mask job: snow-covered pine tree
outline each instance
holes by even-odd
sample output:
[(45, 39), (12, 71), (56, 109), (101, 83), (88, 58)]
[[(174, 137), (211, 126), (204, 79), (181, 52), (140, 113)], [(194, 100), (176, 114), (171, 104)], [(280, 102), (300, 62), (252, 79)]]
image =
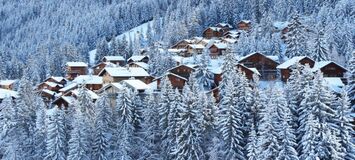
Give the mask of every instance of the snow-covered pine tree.
[(181, 160), (204, 159), (204, 155), (201, 146), (201, 127), (202, 117), (200, 116), (195, 104), (196, 102), (196, 97), (190, 88), (190, 87), (187, 83), (183, 89), (182, 98), (183, 96), (183, 104), (177, 109), (179, 110), (177, 120), (176, 118), (178, 128), (176, 134), (176, 140), (177, 146), (174, 152), (176, 155), (176, 159)]
[(169, 145), (164, 150), (169, 153), (169, 158), (173, 158), (172, 159), (176, 158), (176, 156), (174, 153), (177, 148), (177, 133), (178, 127), (179, 127), (177, 123), (178, 123), (177, 119), (179, 116), (179, 111), (180, 109), (184, 104), (183, 98), (178, 89), (176, 87), (174, 95), (174, 99), (171, 103), (171, 104), (168, 117), (167, 137), (167, 142)]
[(34, 147), (35, 147), (33, 156), (34, 158), (32, 159), (44, 159), (46, 148), (46, 122), (45, 124), (46, 118), (46, 107), (43, 101), (40, 97), (37, 97), (35, 100), (37, 105), (36, 114), (36, 125), (34, 139)]
[(258, 147), (258, 139), (256, 129), (257, 128), (253, 125), (255, 124), (250, 124), (252, 125), (250, 129), (250, 134), (249, 132), (246, 148), (247, 146), (246, 152), (247, 150), (247, 159), (250, 160), (258, 160), (260, 150), (259, 152)]
[(117, 98), (116, 101), (116, 106), (114, 110), (115, 118), (117, 127), (115, 133), (116, 140), (115, 144), (116, 144), (114, 151), (113, 156), (116, 159), (122, 159), (129, 160), (133, 158), (132, 152), (133, 148), (132, 147), (134, 139), (134, 104), (132, 101), (133, 96), (131, 90), (125, 87), (124, 88), (124, 89), (118, 92)]
[(91, 121), (90, 121), (88, 116), (83, 112), (82, 108), (79, 103), (74, 107), (76, 107), (73, 124), (72, 123), (73, 129), (70, 135), (69, 146), (69, 150), (68, 159), (70, 160), (74, 160), (79, 159), (88, 160), (92, 158), (91, 154), (92, 142), (91, 136), (92, 134), (92, 129), (91, 131), (92, 126)]
[(84, 116), (89, 118), (92, 122), (91, 124), (93, 125), (93, 120), (95, 116), (94, 113), (94, 104), (92, 99), (88, 90), (85, 86), (85, 84), (81, 84), (80, 88), (79, 89), (78, 102), (78, 106), (80, 110), (84, 115)]
[(289, 26), (288, 27), (288, 32), (286, 36), (286, 42), (287, 46), (285, 56), (289, 58), (291, 58), (297, 56), (302, 56), (306, 55), (306, 31), (305, 27), (302, 23), (300, 19), (299, 15), (294, 15), (296, 16), (293, 16)]
[(134, 129), (132, 151), (132, 158), (135, 159), (140, 159), (144, 158), (143, 152), (147, 150), (146, 146), (144, 142), (144, 131), (142, 127), (142, 123), (143, 119), (142, 114), (143, 116), (143, 111), (144, 103), (142, 102), (141, 95), (136, 91), (132, 91), (132, 99), (131, 97), (133, 104), (133, 127)]
[(242, 124), (243, 126), (242, 118), (243, 120), (242, 110), (239, 110), (237, 101), (235, 101), (239, 99), (235, 95), (236, 89), (234, 85), (233, 80), (228, 77), (225, 85), (229, 87), (223, 88), (223, 96), (219, 104), (218, 119), (217, 125), (220, 133), (224, 141), (224, 145), (222, 150), (224, 151), (222, 159), (242, 159), (240, 160), (246, 159), (243, 148), (243, 129)]
[(304, 136), (302, 136), (301, 145), (299, 145), (300, 148), (302, 152), (300, 152), (300, 157), (299, 159), (315, 160), (319, 159), (320, 156), (319, 155), (316, 151), (317, 143), (317, 135), (319, 127), (320, 124), (317, 122), (312, 114), (310, 114), (306, 119), (304, 126)]
[(213, 138), (217, 136), (216, 128), (217, 114), (217, 108), (215, 104), (215, 100), (212, 94), (200, 93), (199, 95), (198, 104), (202, 105), (202, 112), (203, 116), (202, 127), (202, 148), (205, 153), (206, 157), (208, 154), (215, 146), (210, 146), (213, 142)]
[(202, 55), (201, 58), (201, 64), (199, 67), (196, 72), (197, 83), (205, 90), (210, 90), (215, 86), (214, 79), (214, 74), (208, 70), (209, 61), (208, 56), (209, 58), (208, 51), (204, 50)]
[(114, 56), (118, 56), (119, 54), (119, 43), (114, 35), (112, 35), (111, 42), (111, 44), (109, 48), (109, 53), (106, 55)]
[(340, 152), (345, 156), (344, 159), (348, 160), (355, 159), (355, 148), (353, 140), (352, 142), (352, 137), (354, 137), (353, 127), (354, 127), (352, 123), (351, 124), (352, 119), (351, 114), (352, 112), (347, 94), (345, 90), (344, 89), (341, 93), (341, 97), (338, 98), (336, 105), (336, 112), (335, 117), (336, 115), (336, 121), (335, 125), (338, 132), (339, 142), (341, 146), (340, 146), (343, 150)]
[(312, 52), (311, 53), (311, 57), (316, 61), (320, 61), (329, 60), (328, 45), (324, 36), (324, 32), (322, 30), (318, 30), (315, 34), (313, 39), (312, 40), (312, 44), (311, 48), (313, 48)]
[(157, 99), (154, 94), (155, 93), (150, 93), (145, 99), (145, 107), (143, 111), (143, 115), (144, 119), (142, 126), (143, 130), (145, 130), (144, 135), (144, 139), (146, 147), (147, 145), (147, 150), (142, 154), (146, 155), (147, 160), (148, 159), (160, 159), (161, 157), (161, 152), (162, 148), (160, 147), (161, 141), (160, 142), (161, 134), (161, 130), (159, 127), (159, 116)]
[(348, 94), (350, 102), (350, 105), (353, 111), (355, 111), (355, 51), (353, 51), (352, 54), (351, 58), (348, 65), (349, 70), (348, 81)]
[[(298, 154), (296, 150), (297, 145), (296, 140), (296, 132), (294, 128), (292, 126), (293, 120), (293, 116), (290, 109), (289, 109), (288, 105), (279, 106), (278, 107), (282, 108), (281, 123), (281, 129), (279, 134), (280, 144), (281, 149), (277, 157), (277, 159), (282, 160), (298, 160)], [(283, 93), (276, 95), (282, 98), (284, 98)], [(283, 99), (279, 101), (282, 101), (287, 102), (285, 101), (287, 100)]]
[(211, 142), (210, 147), (207, 154), (205, 155), (206, 157), (206, 159), (213, 160), (223, 160), (223, 150), (222, 150), (224, 145), (222, 140), (216, 136), (214, 138), (213, 136), (212, 143)]
[(111, 139), (113, 132), (112, 125), (112, 117), (112, 109), (109, 102), (108, 96), (106, 92), (104, 92), (101, 96), (96, 102), (95, 107), (94, 129), (93, 144), (93, 159), (102, 160), (107, 160), (111, 158), (110, 155), (110, 145), (109, 143)]
[(66, 158), (66, 151), (67, 145), (65, 129), (65, 113), (60, 109), (56, 106), (52, 109), (47, 111), (47, 116), (46, 121), (47, 127), (46, 148), (46, 154), (44, 159), (47, 160), (65, 160)]
[[(159, 96), (159, 104), (158, 108), (160, 120), (159, 121), (159, 125), (162, 131), (162, 137), (161, 142), (162, 140), (162, 148), (164, 149), (168, 148), (169, 144), (168, 133), (169, 120), (170, 110), (171, 112), (171, 107), (173, 103), (175, 96), (173, 88), (169, 79), (166, 77), (167, 78), (163, 78), (161, 84), (161, 92)], [(168, 150), (164, 150), (163, 157), (166, 158), (169, 156), (169, 152)]]
[(258, 146), (260, 151), (258, 159), (276, 159), (280, 151), (279, 133), (281, 129), (281, 123), (283, 108), (281, 107), (287, 106), (287, 103), (283, 96), (279, 92), (279, 91), (268, 90), (267, 93), (269, 95), (267, 107), (264, 108), (262, 112), (262, 118), (259, 129), (259, 142)]
[(96, 52), (95, 59), (95, 63), (99, 63), (101, 59), (105, 56), (109, 54), (110, 51), (107, 40), (105, 39), (107, 38), (102, 38), (102, 40), (98, 42), (97, 41)]

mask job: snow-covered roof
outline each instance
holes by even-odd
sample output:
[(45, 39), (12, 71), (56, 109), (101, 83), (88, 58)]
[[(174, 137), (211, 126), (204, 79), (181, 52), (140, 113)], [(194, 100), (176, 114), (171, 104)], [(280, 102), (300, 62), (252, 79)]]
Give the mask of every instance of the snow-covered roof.
[(294, 57), (277, 66), (278, 69), (286, 69), (297, 63), (301, 60), (307, 57), (308, 56), (297, 56), (295, 57)]
[(132, 56), (127, 60), (130, 61), (131, 60), (135, 62), (140, 61), (148, 56), (144, 55), (134, 55), (136, 56)]
[(195, 70), (197, 66), (198, 68), (198, 65), (194, 64), (181, 64), (179, 65), (174, 67), (168, 70), (169, 71), (170, 71), (174, 69), (182, 66), (186, 66), (187, 67)]
[(93, 68), (95, 68), (102, 64), (105, 64), (105, 66), (110, 67), (116, 67), (117, 65), (113, 63), (109, 62), (101, 62), (92, 67)]
[(113, 77), (146, 77), (150, 76), (146, 70), (142, 68), (138, 67), (116, 67), (114, 68), (106, 67), (98, 74), (101, 75), (102, 75), (102, 73), (106, 72)]
[(210, 29), (214, 31), (222, 31), (222, 28), (218, 27), (209, 27), (205, 30)]
[(223, 38), (223, 42), (224, 41), (228, 43), (235, 43), (239, 40), (236, 39), (228, 38)]
[(0, 80), (0, 85), (6, 85), (7, 86), (12, 84), (16, 82), (18, 80)]
[(219, 26), (217, 25), (224, 27), (233, 28), (232, 25), (231, 25), (227, 23), (219, 23), (215, 26)]
[(48, 81), (49, 79), (53, 79), (55, 81), (59, 83), (60, 82), (63, 80), (67, 80), (63, 77), (59, 76), (52, 76), (48, 78), (44, 81)]
[(132, 62), (132, 64), (135, 64), (140, 67), (146, 70), (148, 70), (149, 66), (147, 63), (143, 62)]
[(136, 90), (144, 90), (149, 89), (149, 86), (140, 80), (124, 80), (120, 83), (122, 83), (126, 84), (126, 86), (130, 87)]
[(247, 23), (251, 23), (251, 21), (249, 20), (241, 20), (241, 22)]
[(77, 87), (79, 85), (76, 83), (72, 83), (68, 85), (63, 88), (62, 88), (58, 91), (62, 92), (66, 92), (71, 90)]
[(177, 77), (186, 81), (188, 80), (186, 78), (176, 74), (169, 72), (164, 75), (166, 76), (171, 75)]
[(313, 66), (312, 70), (315, 71), (319, 70), (328, 65), (332, 63), (336, 64), (337, 65), (347, 71), (347, 69), (341, 65), (335, 62), (331, 61), (322, 61), (318, 62), (315, 62), (314, 67)]
[(290, 23), (288, 22), (284, 22), (276, 21), (278, 22), (274, 22), (273, 25), (277, 30), (281, 30), (287, 27)]
[(62, 96), (61, 98), (69, 104), (75, 104), (73, 103), (77, 100), (73, 97), (71, 96)]
[(205, 46), (201, 44), (190, 44), (187, 46), (189, 46), (194, 49), (201, 49), (205, 48)]
[(208, 70), (214, 74), (222, 74), (222, 66), (218, 67), (208, 67)]
[[(225, 43), (215, 43), (210, 46), (213, 47), (211, 46), (215, 46), (219, 49), (225, 49), (229, 46)], [(210, 47), (209, 47), (209, 48), (210, 48)]]
[(56, 86), (60, 87), (64, 87), (62, 85), (54, 82), (45, 82), (43, 83), (51, 87), (56, 87)]
[(108, 61), (124, 61), (125, 60), (123, 56), (105, 56), (101, 59), (106, 59)]
[(187, 50), (185, 49), (168, 49), (168, 52), (177, 53), (185, 52)]
[(345, 85), (342, 81), (341, 78), (337, 77), (324, 77), (324, 85), (326, 85), (333, 91), (337, 93), (341, 93), (342, 89)]
[[(97, 94), (90, 90), (86, 89), (84, 90), (90, 95), (91, 99), (98, 99), (99, 97)], [(79, 89), (76, 89), (71, 91), (74, 95), (79, 96)]]
[(123, 89), (123, 85), (120, 83), (111, 83), (104, 85), (101, 89), (96, 92), (101, 93), (108, 89), (108, 88), (113, 87), (119, 90), (122, 90)]
[(252, 53), (251, 53), (245, 56), (240, 58), (239, 61), (239, 62), (248, 58), (256, 54), (259, 54), (264, 56), (269, 59), (278, 63), (278, 56), (267, 56), (259, 52), (254, 52)]
[(238, 35), (241, 33), (239, 31), (235, 30), (231, 30), (227, 32), (226, 31), (225, 35)]
[(67, 61), (66, 66), (75, 67), (87, 67), (88, 65), (86, 63), (82, 62), (68, 62)]
[(20, 97), (19, 96), (18, 92), (10, 90), (5, 89), (1, 89), (0, 87), (0, 99), (4, 99), (5, 97), (9, 97), (10, 96), (16, 98)]
[(56, 92), (46, 89), (44, 89), (41, 91), (50, 95), (52, 95), (56, 94)]
[(260, 76), (261, 75), (256, 68), (247, 68), (249, 69), (255, 73), (256, 74)]
[(80, 75), (74, 79), (73, 82), (76, 83), (83, 84), (81, 83), (90, 84), (103, 84), (103, 78), (99, 76), (95, 75)]

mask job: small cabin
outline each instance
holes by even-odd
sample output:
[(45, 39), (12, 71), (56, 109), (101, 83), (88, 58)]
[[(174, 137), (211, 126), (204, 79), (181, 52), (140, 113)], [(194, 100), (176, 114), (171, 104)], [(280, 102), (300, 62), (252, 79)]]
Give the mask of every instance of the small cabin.
[(210, 53), (210, 57), (212, 58), (216, 58), (221, 55), (222, 55), (222, 54), (227, 48), (227, 44), (223, 43), (214, 43), (209, 47)]
[(0, 88), (10, 90), (14, 90), (14, 87), (17, 81), (18, 80), (0, 80)]
[(222, 37), (224, 34), (224, 32), (222, 28), (216, 27), (209, 27), (203, 31), (203, 37), (209, 39), (210, 39), (214, 37)]
[(229, 31), (234, 28), (233, 27), (233, 26), (227, 23), (218, 23), (218, 25), (217, 23), (215, 27), (221, 28), (222, 29), (224, 33)]
[(198, 66), (196, 65), (186, 65), (182, 64), (180, 65), (168, 70), (170, 72), (174, 74), (185, 78), (185, 79), (189, 79), (190, 74), (196, 70)]
[(108, 62), (112, 63), (116, 65), (123, 66), (125, 65), (125, 58), (122, 56), (105, 56), (102, 58), (102, 62)]
[(120, 82), (120, 81), (129, 79), (134, 78), (142, 81), (147, 84), (151, 83), (152, 78), (145, 69), (138, 67), (123, 67), (109, 68), (110, 67), (103, 69), (98, 75), (103, 77), (103, 83), (105, 84), (115, 82)]
[(315, 71), (321, 70), (321, 73), (322, 71), (324, 77), (337, 77), (344, 78), (347, 71), (348, 70), (344, 67), (332, 61), (322, 61), (320, 62), (316, 62), (313, 67), (312, 70)]
[(186, 48), (188, 44), (192, 44), (192, 40), (186, 39), (184, 39), (178, 42), (169, 48), (174, 49), (182, 49)]
[(306, 65), (307, 63), (312, 69), (315, 63), (316, 62), (312, 59), (306, 56), (296, 56), (298, 57), (294, 57), (286, 61), (278, 66), (277, 67), (281, 72), (281, 80), (286, 83), (290, 76), (292, 71), (292, 67), (296, 65), (298, 63), (302, 65)]
[(251, 21), (247, 20), (243, 20), (237, 23), (237, 27), (235, 27), (239, 30), (246, 30), (247, 31), (251, 29)]
[(157, 88), (160, 89), (160, 85), (163, 78), (166, 77), (168, 78), (171, 83), (171, 84), (175, 90), (175, 88), (178, 88), (179, 90), (183, 89), (184, 86), (187, 81), (187, 79), (186, 78), (176, 74), (168, 72), (169, 73), (167, 73), (163, 76), (160, 77), (156, 79), (157, 83)]
[(47, 82), (49, 81), (45, 82), (44, 82), (40, 84), (37, 86), (37, 90), (41, 90), (46, 89), (54, 92), (58, 92), (62, 87), (63, 89), (63, 85), (53, 82)]
[(103, 77), (102, 77), (95, 75), (81, 75), (77, 77), (73, 80), (73, 83), (81, 84), (85, 84), (85, 86), (88, 90), (95, 91), (100, 90), (98, 89), (102, 88), (103, 84)]
[(186, 49), (187, 51), (185, 55), (181, 55), (184, 56), (190, 56), (194, 54), (194, 53), (201, 54), (203, 50), (205, 47), (204, 45), (200, 44), (190, 44), (188, 45), (187, 45)]
[(86, 63), (82, 62), (67, 62), (66, 65), (66, 77), (68, 80), (72, 80), (78, 76), (81, 75), (85, 75), (87, 74), (88, 66)]
[(277, 77), (277, 70), (276, 68), (279, 64), (279, 62), (277, 62), (277, 56), (267, 56), (261, 53), (257, 52), (255, 52), (243, 57), (239, 60), (239, 63), (249, 68), (256, 68), (261, 75), (261, 79), (264, 80), (275, 80)]
[(149, 59), (150, 58), (146, 55), (139, 55), (137, 56), (133, 56), (129, 58), (127, 62), (128, 62), (128, 64), (132, 63), (133, 62), (141, 62), (148, 63)]

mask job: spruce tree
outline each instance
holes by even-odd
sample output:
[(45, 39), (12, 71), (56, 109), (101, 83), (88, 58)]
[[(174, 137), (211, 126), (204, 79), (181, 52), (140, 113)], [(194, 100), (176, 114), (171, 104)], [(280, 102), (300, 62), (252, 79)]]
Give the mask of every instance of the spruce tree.
[(348, 94), (350, 102), (350, 105), (353, 111), (355, 111), (355, 51), (353, 51), (352, 54), (351, 58), (348, 65), (349, 70), (348, 77)]
[(63, 111), (57, 107), (55, 106), (54, 108), (47, 112), (47, 117), (46, 121), (47, 125), (47, 129), (46, 148), (46, 152), (45, 159), (48, 160), (65, 160), (66, 158), (66, 149), (67, 145), (65, 129), (65, 116)]
[(109, 54), (110, 50), (109, 51), (108, 41), (107, 43), (106, 38), (103, 38), (102, 40), (98, 42), (96, 48), (95, 63), (99, 63), (101, 59), (105, 56)]
[(297, 15), (295, 16), (293, 16), (289, 26), (288, 27), (288, 32), (286, 36), (286, 44), (287, 46), (285, 55), (289, 58), (291, 58), (297, 56), (302, 56), (306, 55), (306, 31), (305, 27), (302, 23), (299, 16)]
[(36, 113), (36, 123), (34, 139), (34, 156), (33, 154), (34, 159), (43, 159), (45, 155), (46, 141), (45, 142), (46, 136), (46, 122), (45, 124), (46, 118), (46, 107), (44, 103), (40, 97), (37, 97), (35, 101), (36, 101), (37, 106)]
[(93, 140), (93, 159), (102, 160), (106, 160), (110, 159), (110, 149), (109, 147), (110, 137), (112, 137), (112, 127), (112, 109), (109, 102), (108, 96), (106, 92), (105, 91), (97, 101), (96, 100), (95, 109), (94, 133)]
[(329, 60), (328, 49), (329, 51), (328, 46), (330, 46), (326, 44), (326, 40), (324, 36), (324, 32), (322, 31), (317, 31), (317, 32), (312, 42), (313, 43), (311, 47), (313, 48), (311, 55), (312, 59), (316, 61), (322, 61)]

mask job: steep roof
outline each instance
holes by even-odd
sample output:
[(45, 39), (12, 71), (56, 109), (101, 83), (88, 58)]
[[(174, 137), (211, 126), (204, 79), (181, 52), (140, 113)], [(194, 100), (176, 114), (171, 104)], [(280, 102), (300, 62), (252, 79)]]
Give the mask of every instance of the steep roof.
[(308, 58), (307, 56), (298, 56), (294, 57), (277, 66), (278, 69), (286, 69), (297, 63), (301, 60), (307, 57)]
[(95, 75), (80, 75), (74, 79), (73, 82), (76, 83), (83, 84), (81, 83), (90, 84), (103, 84), (103, 78), (99, 76)]
[(125, 61), (124, 57), (122, 56), (104, 56), (102, 59), (102, 60), (105, 59), (108, 61)]
[(267, 56), (259, 52), (254, 52), (252, 53), (251, 53), (245, 56), (240, 58), (238, 61), (239, 62), (244, 60), (254, 55), (258, 54), (263, 56), (277, 63), (280, 63), (278, 61), (278, 57), (276, 56)]
[(59, 83), (60, 82), (63, 80), (67, 81), (68, 80), (63, 77), (59, 76), (50, 76), (52, 77), (48, 77), (45, 81), (49, 81), (47, 80), (52, 79), (55, 81)]
[(113, 68), (107, 67), (103, 69), (99, 74), (101, 76), (106, 72), (113, 77), (146, 77), (150, 76), (146, 70), (142, 68), (138, 67), (117, 67)]
[(132, 56), (127, 60), (130, 61), (131, 60), (135, 62), (140, 61), (145, 58), (149, 56), (143, 55), (134, 55), (136, 56)]
[(88, 65), (86, 63), (82, 62), (68, 62), (67, 61), (66, 66), (75, 67), (88, 67)]
[(120, 83), (126, 84), (127, 86), (132, 88), (136, 90), (144, 90), (149, 89), (149, 86), (140, 80), (136, 80), (132, 79), (133, 80), (124, 80)]
[(218, 26), (218, 25), (224, 27), (233, 28), (232, 25), (231, 25), (227, 23), (219, 23), (215, 25)]
[(313, 68), (311, 69), (314, 71), (316, 71), (323, 68), (324, 67), (332, 63), (333, 63), (343, 69), (347, 71), (347, 69), (341, 65), (336, 63), (337, 62), (329, 61), (322, 61), (318, 62), (315, 62), (315, 64)]

